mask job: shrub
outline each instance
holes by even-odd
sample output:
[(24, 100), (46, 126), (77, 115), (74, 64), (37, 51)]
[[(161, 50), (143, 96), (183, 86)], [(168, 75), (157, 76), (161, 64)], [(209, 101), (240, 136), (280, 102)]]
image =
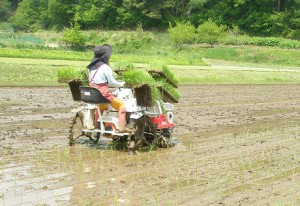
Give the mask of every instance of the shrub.
[(133, 49), (139, 49), (155, 40), (155, 36), (150, 32), (146, 32), (139, 30), (137, 31), (105, 31), (93, 32), (89, 34), (87, 39), (90, 44), (94, 45), (98, 45), (102, 44), (107, 43), (113, 46), (113, 49), (117, 51), (119, 53), (123, 53)]
[(278, 37), (252, 37), (250, 42), (248, 43), (250, 44), (260, 46), (271, 46), (273, 47), (278, 46), (282, 48), (300, 48), (300, 42), (296, 40), (291, 40)]
[(10, 23), (5, 22), (1, 22), (3, 23), (0, 23), (0, 31), (5, 31), (6, 32), (13, 33), (14, 32), (14, 28), (13, 27)]
[(171, 23), (168, 29), (168, 32), (171, 40), (174, 42), (175, 46), (178, 46), (181, 50), (181, 48), (183, 44), (194, 43), (195, 39), (196, 39), (196, 35), (195, 31), (196, 31), (195, 27), (189, 22), (184, 22), (176, 21), (176, 26), (174, 27), (172, 27)]
[(225, 32), (226, 27), (224, 26), (219, 26), (211, 20), (209, 20), (198, 26), (197, 30), (198, 36), (198, 41), (208, 43), (213, 47), (213, 45), (220, 42), (223, 37), (225, 37), (226, 33)]
[(300, 29), (296, 29), (298, 30), (294, 30), (290, 32), (287, 36), (288, 38), (300, 40)]
[(64, 42), (73, 46), (82, 46), (84, 45), (86, 40), (85, 41), (85, 36), (83, 34), (80, 30), (80, 26), (78, 24), (74, 24), (76, 25), (72, 28), (66, 28), (65, 31), (63, 39)]

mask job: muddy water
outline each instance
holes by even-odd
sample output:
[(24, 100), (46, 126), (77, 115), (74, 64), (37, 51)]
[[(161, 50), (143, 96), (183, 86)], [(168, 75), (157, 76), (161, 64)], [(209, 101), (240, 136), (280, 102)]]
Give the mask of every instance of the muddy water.
[(0, 205), (202, 205), (300, 205), (300, 85), (250, 85), (246, 86), (188, 86), (180, 87), (182, 98), (175, 108), (175, 135), (181, 142), (174, 148), (141, 152), (137, 155), (129, 155), (125, 152), (117, 150), (109, 139), (103, 139), (96, 145), (83, 138), (73, 147), (68, 146), (67, 133), (72, 109), (79, 105), (73, 102), (68, 88), (0, 88)]

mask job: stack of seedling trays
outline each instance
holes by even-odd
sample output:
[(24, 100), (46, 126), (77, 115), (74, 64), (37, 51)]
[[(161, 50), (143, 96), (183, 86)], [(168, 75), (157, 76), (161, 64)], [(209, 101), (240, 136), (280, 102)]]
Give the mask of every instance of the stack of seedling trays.
[(68, 83), (69, 87), (71, 91), (72, 95), (74, 101), (81, 101), (81, 97), (79, 87), (85, 85), (87, 85), (88, 79), (86, 71), (85, 70), (87, 69), (75, 68), (67, 67), (63, 67), (59, 69), (58, 68), (57, 75), (59, 84), (60, 83)]
[(173, 96), (177, 94), (173, 94), (175, 93), (169, 90), (172, 90), (173, 88), (177, 88), (177, 84), (164, 73), (161, 71), (152, 70), (148, 70), (148, 71), (153, 77), (155, 79), (159, 82), (161, 82), (161, 84), (157, 86), (158, 90), (159, 90), (161, 95), (164, 102), (174, 103), (178, 103), (179, 96)]
[[(137, 99), (138, 105), (143, 106), (151, 106), (157, 100), (162, 100), (163, 102), (174, 103), (178, 103), (180, 96), (177, 90), (177, 86), (178, 82), (171, 71), (165, 66), (163, 66), (162, 69), (146, 69), (142, 68), (128, 69), (119, 69), (114, 71), (119, 75), (122, 76), (128, 86), (135, 88), (135, 92)], [(142, 99), (147, 99), (147, 101), (142, 101)], [(146, 87), (147, 84), (148, 90)]]
[[(164, 66), (160, 69), (154, 68), (147, 69), (143, 68), (118, 69), (114, 71), (126, 82), (126, 86), (133, 88), (139, 106), (144, 106), (149, 107), (154, 105), (157, 101), (161, 101), (171, 103), (178, 103), (180, 96), (177, 90), (177, 86), (178, 82), (171, 71), (166, 67), (168, 66)], [(59, 83), (68, 83), (71, 91), (72, 95), (74, 101), (80, 101), (80, 94), (79, 87), (88, 83), (87, 76), (87, 69), (66, 67), (59, 69), (57, 73)]]

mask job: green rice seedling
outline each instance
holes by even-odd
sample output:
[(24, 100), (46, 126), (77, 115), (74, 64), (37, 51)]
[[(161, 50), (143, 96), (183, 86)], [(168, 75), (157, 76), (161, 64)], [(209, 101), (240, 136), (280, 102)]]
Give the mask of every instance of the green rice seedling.
[(146, 70), (138, 69), (127, 69), (122, 75), (123, 78), (127, 85), (134, 88), (137, 88), (144, 85), (148, 85), (150, 88), (152, 100), (152, 104), (155, 104), (155, 102), (161, 100), (161, 98), (159, 92), (156, 87), (157, 85), (156, 81), (152, 78), (152, 77)]
[(66, 83), (75, 79), (81, 79), (84, 84), (86, 84), (88, 83), (88, 79), (87, 70), (85, 69), (80, 68), (62, 67), (57, 70), (57, 74), (58, 82), (62, 83)]
[(150, 86), (156, 86), (156, 82), (148, 72), (144, 70), (140, 69), (127, 69), (122, 75), (127, 85), (134, 87), (136, 87), (140, 86), (144, 84), (148, 84)]
[(163, 79), (161, 78), (157, 80), (157, 84), (163, 88), (164, 88), (165, 92), (166, 91), (174, 98), (178, 101), (180, 98), (180, 94), (177, 89), (176, 89), (173, 87)]
[(131, 62), (125, 61), (119, 61), (121, 62), (114, 63), (114, 67), (118, 69), (133, 69), (134, 67), (134, 66)]
[(178, 84), (178, 80), (174, 74), (164, 62), (159, 61), (155, 61), (155, 62), (150, 63), (147, 69), (150, 70), (155, 70), (160, 71), (175, 84), (177, 85)]

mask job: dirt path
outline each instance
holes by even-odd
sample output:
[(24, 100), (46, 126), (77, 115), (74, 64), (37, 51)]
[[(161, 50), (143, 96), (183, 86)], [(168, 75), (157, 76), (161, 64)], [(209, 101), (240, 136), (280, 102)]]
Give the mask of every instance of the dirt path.
[(68, 88), (0, 88), (0, 205), (170, 205), (300, 205), (300, 85), (245, 85), (243, 86), (184, 86), (179, 88), (182, 95), (180, 103), (176, 105), (175, 116), (175, 135), (181, 142), (174, 148), (157, 150), (131, 155), (112, 149), (108, 140), (101, 140), (99, 145), (94, 145), (82, 138), (82, 143), (69, 148), (67, 138), (69, 119), (73, 115), (69, 112), (79, 104), (73, 102)]

